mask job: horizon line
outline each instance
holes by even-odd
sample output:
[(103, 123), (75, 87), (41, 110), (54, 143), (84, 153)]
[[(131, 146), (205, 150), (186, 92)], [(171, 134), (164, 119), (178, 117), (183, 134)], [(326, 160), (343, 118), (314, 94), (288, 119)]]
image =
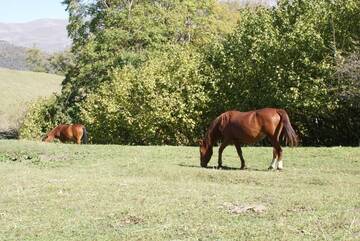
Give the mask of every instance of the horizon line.
[(23, 24), (32, 22), (42, 20), (63, 20), (68, 21), (68, 17), (64, 18), (57, 18), (45, 17), (43, 18), (36, 18), (31, 20), (23, 21), (11, 21), (13, 22), (8, 21), (4, 21), (0, 20), (0, 23), (9, 24)]

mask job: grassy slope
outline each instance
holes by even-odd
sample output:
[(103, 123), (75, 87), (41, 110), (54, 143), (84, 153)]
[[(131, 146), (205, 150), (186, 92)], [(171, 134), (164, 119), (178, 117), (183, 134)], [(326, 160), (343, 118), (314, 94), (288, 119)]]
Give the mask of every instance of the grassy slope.
[[(270, 148), (244, 148), (244, 153), (249, 169), (244, 171), (204, 169), (198, 167), (198, 149), (193, 147), (153, 147), (77, 145), (49, 144), (20, 141), (0, 141), (0, 240), (201, 240), (358, 240), (360, 236), (360, 148), (285, 148), (285, 171), (266, 171), (272, 152)], [(267, 208), (266, 212), (235, 215), (220, 207), (225, 202), (248, 204), (264, 204)], [(224, 153), (224, 164), (233, 167), (240, 167), (234, 148), (229, 147)], [(216, 163), (214, 156), (210, 165)]]
[(60, 84), (63, 78), (62, 76), (43, 73), (39, 73), (23, 71), (19, 71), (0, 68), (0, 124), (0, 129), (4, 129), (16, 126), (16, 123), (21, 114), (25, 109), (26, 103), (41, 96), (48, 96), (60, 90)]

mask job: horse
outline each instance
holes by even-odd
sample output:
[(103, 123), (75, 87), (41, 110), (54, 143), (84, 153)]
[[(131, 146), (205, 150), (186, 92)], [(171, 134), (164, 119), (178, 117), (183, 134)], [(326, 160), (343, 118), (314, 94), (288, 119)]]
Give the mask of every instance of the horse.
[(71, 124), (73, 125), (65, 124), (60, 124), (46, 134), (42, 140), (46, 142), (50, 142), (54, 140), (56, 138), (60, 140), (60, 141), (64, 143), (70, 141), (74, 142), (78, 144), (82, 144), (80, 143), (87, 144), (88, 142), (88, 137), (86, 127), (80, 124)]
[(241, 146), (244, 144), (253, 144), (267, 137), (270, 141), (273, 147), (273, 158), (268, 169), (276, 169), (283, 170), (282, 151), (280, 144), (281, 137), (285, 137), (286, 143), (292, 146), (298, 145), (298, 138), (294, 130), (291, 125), (288, 115), (285, 110), (273, 108), (266, 108), (247, 112), (229, 111), (223, 113), (212, 121), (205, 137), (199, 141), (200, 147), (200, 166), (206, 168), (208, 163), (210, 160), (213, 153), (213, 146), (219, 141), (221, 141), (218, 158), (218, 168), (222, 169), (222, 153), (227, 145), (234, 144), (241, 162), (241, 170), (245, 169), (245, 161), (242, 154)]

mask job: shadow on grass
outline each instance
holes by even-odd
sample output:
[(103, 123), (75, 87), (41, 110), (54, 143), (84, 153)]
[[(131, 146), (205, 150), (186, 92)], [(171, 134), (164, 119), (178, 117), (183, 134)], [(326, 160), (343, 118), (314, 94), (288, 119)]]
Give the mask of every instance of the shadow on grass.
[(8, 129), (6, 130), (0, 130), (0, 139), (17, 139), (19, 135), (18, 130), (14, 129)]
[[(211, 169), (224, 170), (233, 171), (231, 170), (248, 171), (259, 171), (266, 172), (269, 170), (265, 169), (249, 168), (244, 168), (246, 169), (242, 170), (239, 168), (233, 167), (223, 166), (220, 168), (219, 168), (216, 166), (207, 166), (207, 167), (203, 169)], [(199, 168), (203, 168), (203, 167), (195, 165), (179, 164), (176, 165), (183, 167)]]

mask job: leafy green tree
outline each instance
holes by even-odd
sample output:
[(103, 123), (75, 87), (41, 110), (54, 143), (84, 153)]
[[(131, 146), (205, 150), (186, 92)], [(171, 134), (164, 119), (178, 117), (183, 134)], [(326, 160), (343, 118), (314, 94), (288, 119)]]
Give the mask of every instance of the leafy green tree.
[(357, 82), (348, 75), (340, 78), (339, 74), (350, 66), (356, 71), (350, 56), (359, 50), (359, 32), (360, 2), (356, 0), (318, 0), (279, 0), (276, 7), (255, 6), (240, 8), (220, 4), (214, 0), (137, 0), (99, 0), (95, 1), (65, 0), (70, 20), (68, 27), (69, 36), (73, 39), (72, 53), (74, 62), (66, 68), (66, 77), (63, 83), (62, 92), (53, 103), (43, 108), (49, 119), (38, 119), (42, 124), (70, 119), (74, 122), (83, 122), (89, 128), (93, 142), (103, 143), (170, 144), (193, 144), (209, 121), (222, 112), (231, 109), (247, 110), (270, 106), (285, 108), (290, 114), (292, 122), (300, 134), (305, 145), (355, 144), (359, 133), (356, 123)]
[(49, 68), (47, 58), (43, 52), (39, 49), (34, 47), (35, 48), (28, 49), (26, 53), (26, 61), (29, 69), (35, 72), (48, 72)]
[(60, 75), (65, 75), (69, 70), (71, 68), (74, 66), (74, 59), (73, 54), (68, 50), (66, 50), (62, 52), (58, 52), (53, 54), (48, 58), (49, 66), (51, 72)]
[[(208, 60), (212, 67), (210, 69), (214, 76), (214, 88), (209, 91), (214, 109), (212, 115), (230, 109), (247, 110), (270, 106), (285, 108), (290, 112), (295, 125), (302, 136), (305, 144), (319, 144), (321, 140), (315, 140), (312, 134), (314, 129), (319, 129), (318, 120), (335, 109), (337, 100), (331, 93), (329, 88), (337, 61), (345, 51), (356, 49), (359, 37), (358, 29), (348, 27), (359, 25), (358, 17), (355, 17), (355, 12), (360, 13), (360, 3), (356, 1), (310, 1), (296, 0), (294, 1), (279, 1), (278, 6), (271, 9), (262, 7), (241, 9), (240, 14), (240, 21), (236, 28), (221, 45), (217, 45), (209, 51)], [(352, 20), (345, 16), (354, 16)]]
[(70, 23), (68, 27), (69, 34), (73, 40), (72, 52), (75, 57), (75, 66), (69, 70), (64, 82), (61, 101), (71, 117), (79, 120), (79, 107), (84, 99), (103, 82), (111, 81), (114, 72), (128, 65), (138, 68), (147, 61), (152, 51), (167, 51), (162, 47), (171, 44), (196, 46), (198, 52), (207, 45), (222, 38), (224, 32), (230, 32), (237, 19), (233, 12), (229, 12), (214, 1), (202, 0), (198, 1), (192, 0), (182, 1), (178, 0), (156, 1), (121, 1), (111, 0), (88, 3), (72, 0), (66, 0), (65, 2), (70, 15)]

